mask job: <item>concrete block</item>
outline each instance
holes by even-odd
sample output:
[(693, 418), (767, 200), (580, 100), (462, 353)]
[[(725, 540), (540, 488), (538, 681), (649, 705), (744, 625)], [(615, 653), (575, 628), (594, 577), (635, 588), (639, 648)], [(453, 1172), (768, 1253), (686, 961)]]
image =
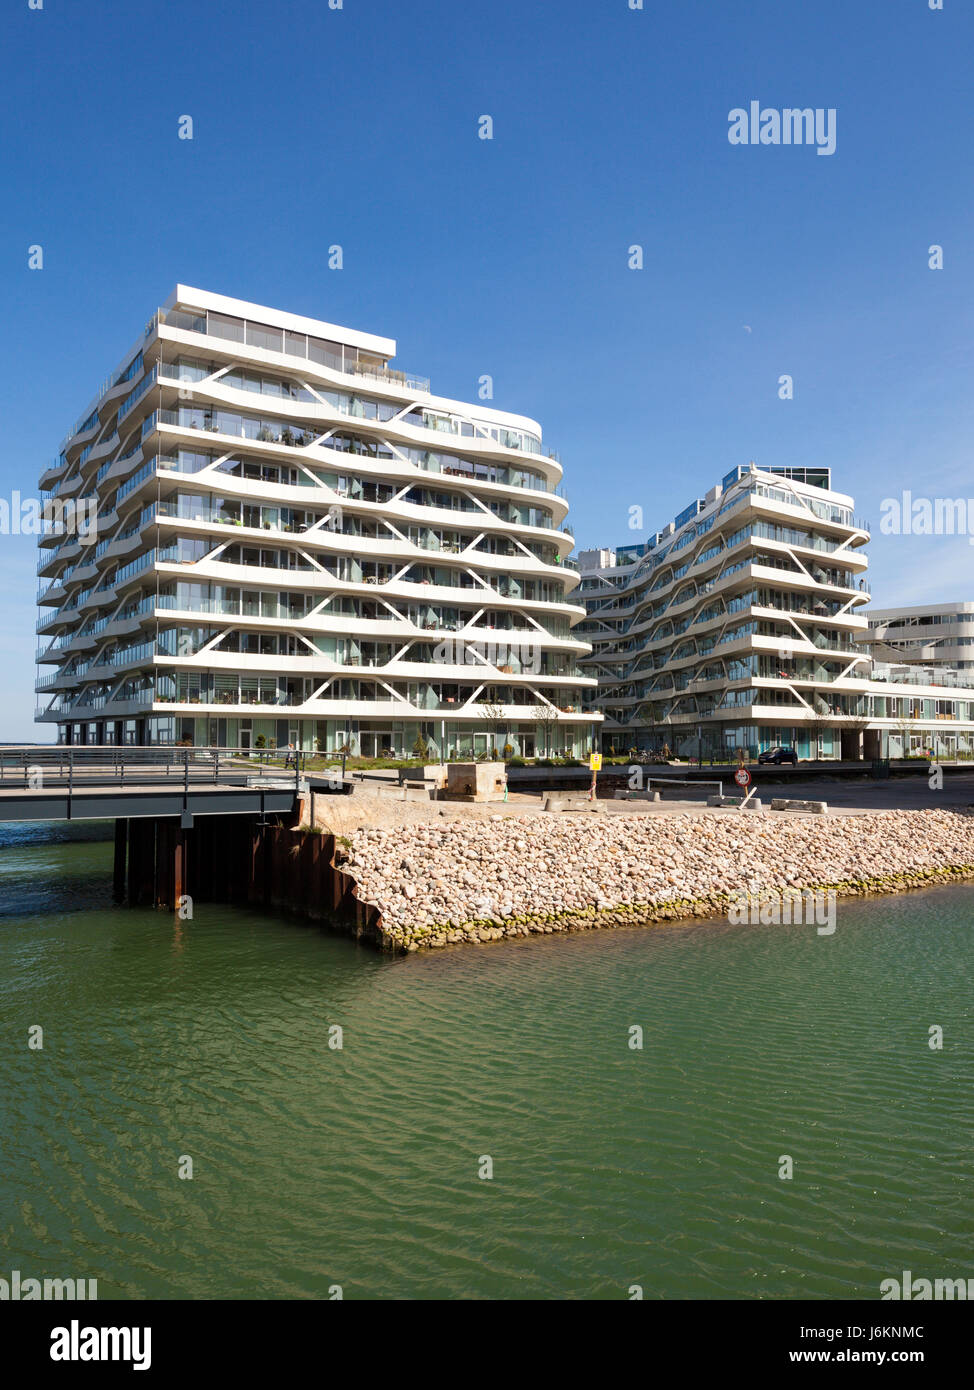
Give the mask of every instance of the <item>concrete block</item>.
[(486, 802), (502, 798), (506, 784), (506, 766), (503, 761), (493, 762), (447, 763), (446, 792), (448, 798), (479, 802)]
[(828, 813), (828, 806), (826, 802), (822, 801), (801, 800), (784, 798), (773, 798), (771, 806), (773, 810), (793, 811), (824, 815)]
[(543, 810), (553, 812), (584, 812), (600, 814), (605, 814), (605, 803), (597, 800), (590, 800), (586, 797), (573, 796), (570, 794), (562, 796), (549, 795), (545, 798)]

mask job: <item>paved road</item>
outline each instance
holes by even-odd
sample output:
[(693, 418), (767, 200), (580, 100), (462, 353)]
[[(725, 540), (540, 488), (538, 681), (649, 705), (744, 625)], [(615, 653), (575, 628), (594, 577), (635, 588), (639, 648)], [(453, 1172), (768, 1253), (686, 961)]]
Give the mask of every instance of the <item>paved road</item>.
[(945, 775), (943, 789), (935, 790), (930, 787), (926, 777), (912, 777), (881, 779), (830, 779), (822, 777), (760, 789), (758, 794), (770, 801), (772, 796), (787, 796), (792, 798), (826, 800), (830, 806), (866, 810), (963, 808), (974, 803), (974, 774)]
[[(815, 777), (806, 779), (788, 778), (787, 782), (760, 785), (755, 794), (768, 810), (772, 798), (783, 797), (801, 800), (827, 801), (830, 811), (843, 814), (902, 809), (963, 809), (974, 806), (974, 775), (973, 771), (946, 775), (941, 790), (930, 788), (927, 776), (892, 777), (888, 779)], [(662, 814), (690, 810), (715, 812), (705, 806), (706, 790), (702, 786), (700, 792), (685, 799), (665, 792), (660, 803), (606, 800), (606, 808), (612, 812), (636, 810), (650, 814)], [(546, 793), (516, 790), (512, 788), (507, 806), (510, 812), (539, 808)], [(378, 792), (383, 785), (391, 790), (399, 778), (396, 771), (371, 772), (367, 780), (354, 782), (357, 790)], [(727, 769), (717, 769), (713, 775), (724, 780), (725, 794), (737, 794)], [(584, 790), (580, 786), (577, 792), (552, 794), (577, 796)], [(499, 809), (504, 803), (490, 803), (493, 809)]]
[[(783, 797), (800, 800), (826, 801), (830, 812), (846, 815), (888, 810), (963, 809), (974, 805), (974, 773), (944, 778), (944, 787), (939, 790), (931, 789), (926, 778), (914, 777), (899, 779), (829, 779), (821, 777), (804, 781), (789, 781), (788, 786), (770, 785), (759, 787), (755, 795), (762, 800), (764, 809), (769, 809), (772, 798)], [(612, 809), (638, 806), (659, 813), (678, 809), (705, 808), (705, 797), (683, 801), (668, 794), (658, 803), (618, 802), (606, 803)], [(724, 786), (727, 794), (735, 792), (732, 786)]]

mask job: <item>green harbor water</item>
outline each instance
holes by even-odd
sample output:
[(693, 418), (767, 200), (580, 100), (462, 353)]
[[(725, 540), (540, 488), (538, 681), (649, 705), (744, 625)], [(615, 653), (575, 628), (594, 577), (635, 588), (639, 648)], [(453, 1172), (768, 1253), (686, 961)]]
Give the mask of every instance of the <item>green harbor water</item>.
[[(974, 887), (962, 886), (864, 902), (840, 901), (837, 930), (704, 924), (538, 938), (387, 959), (308, 925), (221, 907), (198, 906), (193, 921), (110, 905), (111, 848), (97, 826), (2, 828), (0, 853), (0, 1276), (98, 1278), (100, 1298), (326, 1298), (336, 1284), (347, 1298), (626, 1298), (633, 1284), (648, 1298), (877, 1298), (883, 1277), (974, 1277), (974, 1005)], [(43, 1050), (27, 1048), (30, 1026), (44, 1028)], [(778, 1177), (783, 1154), (795, 1162), (791, 1181)], [(943, 1028), (943, 1050), (929, 1048), (931, 1026)], [(643, 1028), (643, 1050), (629, 1047), (631, 1026)], [(193, 1179), (179, 1178), (181, 1156), (193, 1158)], [(344, 1032), (341, 1051), (328, 1046), (334, 1024)]]

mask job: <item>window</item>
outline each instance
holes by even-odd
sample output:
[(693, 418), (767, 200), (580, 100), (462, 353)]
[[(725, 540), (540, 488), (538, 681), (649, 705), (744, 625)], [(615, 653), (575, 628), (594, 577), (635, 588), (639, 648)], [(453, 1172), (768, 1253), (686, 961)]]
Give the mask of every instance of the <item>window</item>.
[(208, 332), (213, 335), (239, 342), (245, 342), (245, 325), (243, 320), (218, 313), (210, 312), (208, 316)]
[(248, 345), (255, 346), (262, 349), (280, 352), (283, 350), (283, 331), (248, 322), (246, 326), (246, 341)]
[(342, 371), (342, 347), (338, 343), (308, 338), (308, 355), (309, 359), (336, 371)]

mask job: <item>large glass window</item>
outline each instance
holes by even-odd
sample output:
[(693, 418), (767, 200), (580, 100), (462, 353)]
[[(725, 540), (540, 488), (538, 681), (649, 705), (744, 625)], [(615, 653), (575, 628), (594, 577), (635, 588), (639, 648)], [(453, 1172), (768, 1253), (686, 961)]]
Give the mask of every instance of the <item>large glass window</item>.
[(342, 371), (342, 348), (340, 344), (313, 338), (308, 338), (308, 355), (309, 359), (336, 371)]
[(239, 342), (245, 342), (245, 327), (244, 320), (210, 311), (208, 315), (208, 331), (213, 335)]
[(247, 322), (246, 330), (246, 341), (248, 345), (279, 352), (283, 351), (283, 330), (263, 326)]
[(168, 326), (182, 330), (202, 333), (206, 332), (206, 316), (194, 311), (178, 310), (174, 309), (168, 311), (164, 317), (164, 321)]

